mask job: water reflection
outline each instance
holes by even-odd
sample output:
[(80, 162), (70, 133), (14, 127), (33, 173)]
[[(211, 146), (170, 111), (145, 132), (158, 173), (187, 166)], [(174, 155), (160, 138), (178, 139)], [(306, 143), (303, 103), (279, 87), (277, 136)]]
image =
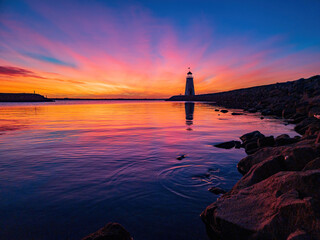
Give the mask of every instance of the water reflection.
[(187, 130), (192, 130), (191, 126), (193, 125), (193, 121), (194, 107), (194, 103), (192, 102), (185, 102), (185, 109), (186, 121), (186, 125), (188, 126)]

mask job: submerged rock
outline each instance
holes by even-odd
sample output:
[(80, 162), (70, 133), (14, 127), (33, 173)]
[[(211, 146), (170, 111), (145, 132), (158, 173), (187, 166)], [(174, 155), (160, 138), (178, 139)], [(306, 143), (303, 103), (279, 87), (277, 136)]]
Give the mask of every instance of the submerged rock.
[(108, 223), (106, 226), (91, 234), (82, 239), (83, 240), (133, 240), (133, 239), (130, 235), (130, 234), (123, 226), (118, 223)]
[(238, 141), (230, 141), (221, 143), (213, 145), (218, 148), (230, 149), (237, 146), (238, 147), (240, 143), (240, 145), (242, 144)]

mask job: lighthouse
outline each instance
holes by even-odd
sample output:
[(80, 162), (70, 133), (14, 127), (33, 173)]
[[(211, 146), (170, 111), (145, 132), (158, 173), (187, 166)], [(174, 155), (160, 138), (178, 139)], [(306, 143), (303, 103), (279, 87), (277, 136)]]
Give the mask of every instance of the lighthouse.
[(186, 79), (185, 95), (188, 96), (194, 96), (195, 94), (193, 79), (193, 76), (191, 71), (190, 70), (190, 66), (189, 69), (188, 67), (189, 71), (187, 74)]

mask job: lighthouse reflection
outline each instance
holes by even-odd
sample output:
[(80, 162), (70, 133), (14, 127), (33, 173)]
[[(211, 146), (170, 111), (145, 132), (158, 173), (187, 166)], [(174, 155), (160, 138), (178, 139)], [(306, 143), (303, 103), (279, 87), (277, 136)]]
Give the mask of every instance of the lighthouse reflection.
[(185, 109), (186, 121), (186, 125), (188, 126), (187, 130), (190, 131), (192, 130), (191, 126), (193, 125), (193, 121), (194, 107), (194, 103), (192, 102), (185, 102)]

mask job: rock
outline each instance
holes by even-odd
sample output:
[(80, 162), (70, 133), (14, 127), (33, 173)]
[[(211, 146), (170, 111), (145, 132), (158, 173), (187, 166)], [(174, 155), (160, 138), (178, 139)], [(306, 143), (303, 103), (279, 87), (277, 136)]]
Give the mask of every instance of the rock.
[(82, 239), (83, 240), (133, 240), (133, 238), (131, 237), (129, 232), (121, 225), (117, 223), (108, 223), (106, 226), (91, 234)]
[(184, 155), (181, 155), (176, 158), (177, 160), (181, 160), (185, 158), (186, 156), (186, 154), (182, 154)]
[(261, 113), (263, 116), (272, 115), (272, 111), (269, 109), (265, 109), (261, 111)]
[(227, 141), (229, 142), (225, 142), (214, 145), (215, 147), (219, 148), (230, 149), (236, 146), (236, 143), (238, 147), (240, 143), (241, 144), (239, 141)]
[(257, 142), (257, 144), (259, 148), (266, 147), (274, 146), (275, 144), (275, 140), (273, 136), (268, 136), (270, 137), (259, 138)]
[(251, 140), (265, 137), (265, 136), (258, 131), (254, 131), (249, 133), (248, 133), (241, 136), (240, 138), (244, 144), (245, 143), (251, 141)]
[(290, 136), (286, 134), (281, 134), (283, 135), (279, 135), (277, 138), (276, 136), (275, 142), (277, 146), (282, 146), (290, 144), (295, 143), (298, 141), (297, 138), (290, 138)]
[(219, 109), (215, 109), (215, 111), (219, 111)]
[(315, 143), (318, 144), (320, 143), (320, 132), (319, 132), (316, 139)]
[(227, 111), (229, 110), (220, 110), (220, 112), (225, 113), (229, 112)]
[(235, 143), (235, 148), (239, 149), (240, 147), (241, 149), (242, 145), (240, 141), (234, 141)]
[(226, 191), (218, 187), (211, 187), (207, 190), (217, 195), (226, 193)]
[(279, 155), (281, 156), (274, 156), (276, 157), (271, 156), (265, 160), (261, 162), (256, 164), (251, 168), (250, 168), (249, 172), (244, 175), (237, 183), (233, 188), (232, 190), (239, 189), (251, 186), (266, 179), (271, 176), (281, 171), (287, 170), (286, 169), (285, 160), (283, 156)]
[(309, 162), (305, 165), (302, 171), (312, 170), (316, 169), (320, 169), (320, 157), (319, 157), (317, 158), (316, 158)]
[[(277, 156), (282, 155), (287, 158), (288, 164), (291, 161), (297, 161), (292, 159), (292, 158), (296, 159), (300, 158), (305, 159), (308, 161), (302, 160), (302, 165), (317, 157), (317, 153), (318, 155), (320, 150), (313, 149), (315, 148), (310, 148), (314, 143), (314, 139), (304, 139), (291, 145), (275, 147), (270, 147), (262, 148), (253, 154), (246, 157), (240, 160), (237, 166), (239, 172), (244, 175), (251, 169), (254, 165), (264, 161), (272, 156)], [(305, 166), (302, 166), (301, 170)]]
[(306, 131), (311, 125), (311, 124), (315, 124), (312, 126), (317, 126), (320, 121), (317, 118), (311, 117), (307, 118), (306, 118), (295, 126), (294, 130), (300, 134), (303, 135)]
[(312, 240), (308, 234), (304, 231), (300, 229), (297, 229), (296, 231), (292, 233), (288, 236), (287, 240)]
[(320, 106), (314, 106), (312, 107), (311, 107), (308, 113), (309, 118), (310, 117), (314, 117), (316, 115), (320, 115)]
[(254, 153), (259, 150), (259, 148), (257, 142), (258, 141), (250, 141), (250, 142), (245, 144), (245, 152), (249, 155)]
[(320, 199), (320, 193), (319, 189), (320, 179), (320, 170), (310, 170), (303, 172), (279, 172), (266, 179), (251, 186), (229, 192), (223, 195), (214, 203), (209, 206), (201, 213), (201, 217), (206, 225), (208, 234), (213, 239), (249, 239), (253, 240), (268, 239), (286, 239), (298, 229), (304, 229), (312, 239), (319, 239), (320, 235), (320, 221), (319, 217), (320, 207), (319, 203)]
[(284, 153), (285, 157), (285, 161), (286, 169), (292, 171), (300, 171), (312, 160), (316, 158), (319, 154), (316, 150), (311, 147), (310, 147), (299, 146), (292, 148), (288, 151)]
[(293, 116), (296, 112), (296, 109), (294, 108), (285, 108), (284, 110), (283, 108), (282, 114), (282, 118), (289, 118)]

